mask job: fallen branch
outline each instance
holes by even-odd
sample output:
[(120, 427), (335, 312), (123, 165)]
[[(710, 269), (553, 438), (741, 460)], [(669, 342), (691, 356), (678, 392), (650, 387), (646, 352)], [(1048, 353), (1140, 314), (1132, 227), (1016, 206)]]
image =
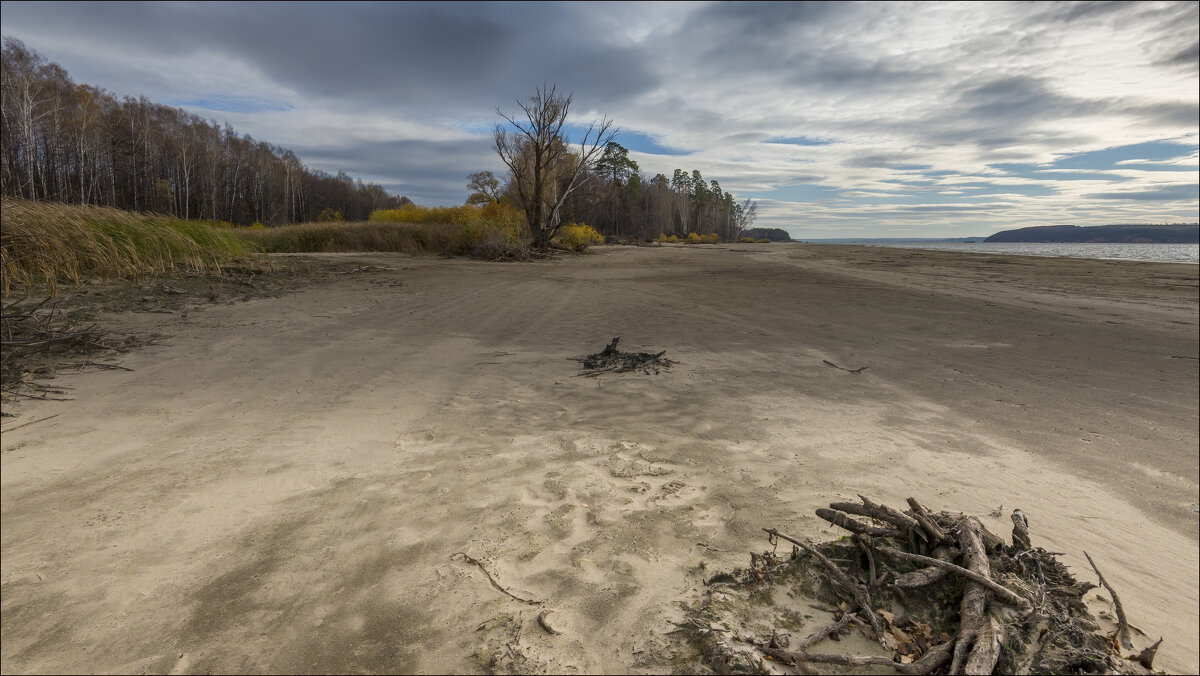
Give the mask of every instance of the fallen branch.
[(775, 529), (764, 529), (768, 535), (786, 540), (802, 548), (820, 561), (830, 572), (837, 584), (853, 595), (860, 608), (866, 616), (875, 634), (876, 640), (883, 641), (883, 633), (873, 608), (873, 604), (869, 592), (851, 579), (831, 561), (810, 544), (784, 534)]
[(58, 413), (53, 415), (16, 425), (0, 431), (7, 432), (24, 427), (60, 416), (63, 413)]
[[(903, 530), (917, 530), (920, 526), (919, 522), (910, 516), (885, 505), (875, 503), (864, 496), (858, 495), (863, 504), (844, 502), (831, 503), (829, 507), (851, 514), (865, 516), (890, 523)], [(918, 531), (921, 537), (925, 539), (925, 533)]]
[[(986, 609), (987, 605), (986, 586), (978, 579), (973, 577), (965, 583), (960, 606), (960, 626), (950, 670), (950, 674), (959, 674), (978, 646), (983, 644), (977, 641), (982, 626), (987, 622)], [(962, 517), (957, 527), (959, 544), (963, 554), (965, 568), (989, 580), (988, 574), (989, 562), (980, 534), (983, 529), (982, 525), (975, 517)]]
[(1031, 543), (1027, 518), (1020, 509), (1016, 509), (1012, 513), (1010, 517), (1013, 523), (1012, 538), (1013, 543), (1012, 546), (1014, 552), (1026, 551), (1031, 548)]
[(933, 519), (919, 502), (914, 498), (909, 497), (907, 502), (912, 510), (914, 517), (929, 536), (935, 541), (949, 542), (950, 539), (945, 532)]
[(841, 512), (832, 509), (818, 508), (815, 512), (818, 517), (833, 524), (855, 533), (877, 537), (897, 537), (903, 534), (896, 528), (882, 528), (869, 525), (852, 518)]
[(1109, 592), (1112, 597), (1118, 620), (1118, 629), (1116, 635), (1123, 647), (1128, 650), (1132, 650), (1132, 644), (1129, 637), (1129, 625), (1122, 605), (1117, 594), (1104, 577), (1088, 553), (1084, 551), (1085, 556), (1098, 576), (1100, 584)]
[(823, 363), (834, 368), (855, 374), (861, 374), (865, 370), (869, 368), (868, 366), (861, 367), (856, 369), (850, 369), (844, 368), (828, 360), (823, 360)]
[(953, 640), (932, 648), (920, 658), (908, 664), (904, 664), (894, 661), (891, 657), (814, 654), (776, 648), (762, 648), (763, 652), (777, 659), (790, 660), (793, 664), (814, 663), (831, 664), (845, 666), (884, 666), (892, 668), (903, 674), (921, 675), (931, 673), (943, 664), (950, 656), (955, 644)]
[(879, 547), (878, 551), (900, 559), (943, 569), (980, 584), (996, 594), (999, 599), (1009, 604), (1027, 611), (1032, 609), (1030, 602), (995, 582), (989, 577), (949, 562), (938, 559), (920, 555), (908, 553), (888, 547)]
[(456, 557), (461, 556), (466, 563), (475, 565), (483, 572), (491, 584), (498, 590), (517, 601), (530, 605), (541, 605), (545, 602), (528, 599), (524, 599), (513, 594), (496, 582), (496, 581), (480, 561), (468, 555), (464, 552), (457, 552), (451, 555), (452, 560)]

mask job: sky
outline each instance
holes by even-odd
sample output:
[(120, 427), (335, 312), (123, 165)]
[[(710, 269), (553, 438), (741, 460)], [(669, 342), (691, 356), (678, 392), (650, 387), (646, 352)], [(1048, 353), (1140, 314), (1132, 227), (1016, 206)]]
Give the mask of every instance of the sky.
[(786, 228), (797, 239), (844, 237), (968, 237), (1028, 225), (1196, 222), (1200, 208), (1198, 133), (1200, 125), (1200, 3), (1178, 3), (643, 3), (85, 3), (5, 1), (0, 31), (65, 67), (75, 81), (180, 107), (265, 141), (290, 148), (310, 167), (359, 177), (426, 205), (463, 203), (468, 174), (484, 169), (503, 174), (490, 133), (499, 119), (545, 83), (574, 94), (569, 121), (580, 126), (606, 115), (623, 131), (617, 139), (646, 174), (697, 170), (739, 198), (759, 202), (758, 226)]

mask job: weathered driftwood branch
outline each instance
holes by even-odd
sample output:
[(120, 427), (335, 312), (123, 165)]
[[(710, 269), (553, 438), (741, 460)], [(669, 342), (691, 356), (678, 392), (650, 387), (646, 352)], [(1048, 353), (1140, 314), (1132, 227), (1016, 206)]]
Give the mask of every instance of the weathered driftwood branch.
[[(1031, 609), (1031, 605), (1029, 601), (992, 580), (989, 576), (963, 567), (947, 561), (915, 554), (908, 553), (888, 547), (879, 547), (878, 550), (893, 557), (938, 568), (958, 575), (983, 586), (995, 593), (1000, 600), (1027, 611)], [(900, 585), (898, 579), (897, 586), (911, 586), (909, 585)]]
[(600, 352), (600, 356), (611, 356), (616, 352), (616, 348), (619, 341), (621, 337), (614, 337), (610, 343)]
[(781, 538), (799, 546), (819, 560), (830, 572), (835, 582), (853, 596), (875, 633), (876, 640), (883, 642), (883, 633), (874, 610), (869, 591), (854, 581), (842, 571), (831, 561), (810, 544), (784, 534), (775, 529), (767, 529), (762, 529), (773, 537)]
[[(858, 495), (863, 504), (844, 502), (837, 502), (829, 504), (831, 508), (852, 514), (874, 518), (891, 524), (902, 530), (917, 530), (921, 525), (912, 517), (885, 505), (875, 503), (864, 496)], [(924, 533), (920, 533), (923, 538)]]
[(932, 541), (945, 542), (950, 542), (951, 540), (945, 532), (928, 513), (922, 505), (914, 498), (911, 497), (906, 500), (913, 512), (913, 516), (918, 522), (928, 535)]
[(834, 509), (818, 508), (815, 513), (820, 518), (852, 532), (877, 537), (897, 537), (903, 534), (897, 528), (882, 528), (869, 525), (852, 518), (841, 512)]
[(1020, 509), (1015, 509), (1011, 515), (1011, 519), (1013, 523), (1012, 538), (1012, 552), (1028, 551), (1031, 547), (1031, 543), (1027, 518)]
[[(973, 576), (964, 585), (963, 596), (960, 605), (960, 626), (950, 671), (951, 675), (963, 673), (963, 669), (972, 650), (986, 617), (985, 612), (987, 603), (986, 586)], [(959, 544), (963, 554), (965, 568), (986, 579), (990, 579), (988, 559), (980, 535), (982, 524), (974, 517), (962, 517), (957, 526)]]
[[(898, 576), (894, 584), (899, 587), (906, 588), (914, 588), (928, 585), (938, 581), (949, 574), (949, 570), (935, 565), (924, 568)], [(958, 552), (950, 547), (943, 545), (934, 550), (934, 558), (946, 562), (952, 562)]]
[(763, 652), (777, 659), (790, 661), (794, 664), (815, 663), (832, 664), (846, 666), (887, 666), (903, 674), (919, 675), (931, 673), (943, 664), (950, 656), (954, 646), (954, 640), (933, 647), (921, 657), (908, 664), (899, 663), (888, 657), (872, 656), (858, 656), (815, 654), (776, 648), (762, 648)]
[(1088, 553), (1084, 551), (1085, 556), (1098, 576), (1100, 584), (1106, 589), (1112, 597), (1118, 620), (1118, 626), (1117, 637), (1124, 648), (1128, 650), (1132, 650), (1132, 644), (1129, 637), (1129, 625), (1121, 603), (1117, 594), (1101, 573), (1096, 565)]
[(1001, 653), (1001, 646), (1003, 638), (1003, 628), (994, 618), (989, 615), (985, 619), (976, 636), (974, 646), (966, 662), (963, 674), (991, 675), (993, 671)]

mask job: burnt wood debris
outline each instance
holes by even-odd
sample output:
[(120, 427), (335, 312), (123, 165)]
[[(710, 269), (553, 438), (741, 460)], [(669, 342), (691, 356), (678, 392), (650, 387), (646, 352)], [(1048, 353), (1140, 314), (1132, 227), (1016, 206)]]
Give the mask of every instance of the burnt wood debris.
[(622, 352), (616, 348), (620, 338), (616, 336), (604, 349), (597, 353), (582, 357), (568, 358), (580, 363), (583, 370), (578, 376), (593, 377), (606, 373), (638, 372), (645, 374), (658, 374), (661, 370), (678, 363), (665, 357), (666, 350), (655, 353), (641, 352), (634, 353)]

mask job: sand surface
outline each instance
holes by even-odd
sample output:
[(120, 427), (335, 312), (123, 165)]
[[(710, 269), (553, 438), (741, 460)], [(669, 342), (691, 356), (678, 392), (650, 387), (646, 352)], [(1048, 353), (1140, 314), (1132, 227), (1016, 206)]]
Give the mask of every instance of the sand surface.
[[(25, 402), (5, 424), (2, 445), (2, 670), (14, 672), (479, 672), (499, 640), (517, 644), (528, 669), (605, 672), (670, 670), (670, 623), (709, 571), (747, 565), (749, 552), (766, 549), (764, 525), (822, 541), (842, 534), (812, 515), (814, 508), (860, 493), (895, 506), (914, 495), (931, 508), (975, 513), (995, 532), (1008, 534), (1013, 507), (1028, 514), (1035, 544), (1063, 553), (1078, 576), (1095, 581), (1081, 553), (1087, 549), (1122, 597), (1131, 622), (1164, 642), (1156, 667), (1192, 673), (1198, 669), (1198, 272), (1194, 265), (1048, 259), (857, 247), (767, 245), (690, 247), (602, 247), (593, 255), (514, 265), (376, 254), (308, 257), (314, 266), (351, 262), (394, 268), (327, 277), (283, 295), (181, 314), (126, 313), (108, 320), (123, 331), (167, 333), (169, 339), (125, 356), (130, 372), (100, 372), (59, 379), (75, 388), (73, 402)], [(573, 357), (597, 351), (615, 335), (628, 350), (663, 351), (680, 363), (660, 375), (621, 374), (579, 379)], [(514, 595), (546, 601), (564, 634), (551, 637), (533, 621), (538, 610), (504, 596), (455, 552), (476, 557)]]

